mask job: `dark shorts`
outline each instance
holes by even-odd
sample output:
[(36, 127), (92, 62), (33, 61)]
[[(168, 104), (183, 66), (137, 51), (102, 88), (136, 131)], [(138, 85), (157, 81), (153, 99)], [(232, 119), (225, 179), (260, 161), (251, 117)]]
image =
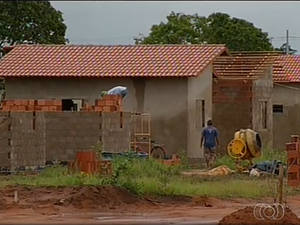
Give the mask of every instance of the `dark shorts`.
[(210, 148), (204, 147), (204, 155), (205, 159), (211, 161), (215, 160), (216, 156), (216, 148), (214, 147), (215, 148)]

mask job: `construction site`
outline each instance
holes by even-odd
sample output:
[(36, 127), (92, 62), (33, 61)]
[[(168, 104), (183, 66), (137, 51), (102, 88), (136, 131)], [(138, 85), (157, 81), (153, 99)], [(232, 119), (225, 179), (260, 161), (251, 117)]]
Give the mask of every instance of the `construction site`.
[[(300, 224), (300, 210), (297, 206), (300, 202), (299, 192), (300, 176), (300, 131), (297, 126), (279, 131), (273, 129), (288, 121), (300, 119), (295, 114), (297, 107), (283, 106), (289, 112), (279, 118), (274, 110), (282, 101), (277, 100), (275, 87), (287, 69), (277, 61), (283, 56), (276, 52), (228, 52), (223, 46), (198, 46), (193, 50), (213, 55), (200, 72), (196, 68), (194, 77), (176, 78), (123, 78), (122, 82), (128, 85), (129, 94), (125, 98), (116, 94), (101, 96), (92, 93), (95, 80), (80, 80), (84, 97), (78, 99), (78, 80), (71, 80), (68, 87), (63, 79), (60, 87), (57, 78), (28, 78), (29, 74), (1, 69), (10, 67), (11, 60), (18, 51), (34, 51), (40, 47), (21, 46), (14, 49), (0, 63), (0, 77), (4, 78), (6, 86), (5, 97), (1, 103), (0, 116), (0, 223), (38, 223), (145, 224), (218, 224), (222, 225), (237, 224)], [(214, 125), (220, 133), (218, 153), (212, 168), (205, 168), (203, 149), (200, 145), (201, 133), (208, 119), (212, 119)], [(275, 216), (264, 211), (267, 207), (274, 210), (276, 204), (283, 207), (282, 216)], [(100, 90), (106, 90), (113, 85), (109, 77), (103, 77)], [(41, 69), (32, 65), (30, 74), (47, 73)], [(37, 87), (48, 82), (57, 85), (55, 91), (46, 85), (41, 90)], [(258, 203), (263, 203), (258, 210), (259, 219), (255, 211)], [(63, 87), (68, 94), (61, 97)], [(176, 95), (174, 88), (183, 92)], [(188, 52), (190, 47), (180, 47)], [(19, 95), (19, 88), (25, 91)], [(67, 47), (69, 52), (74, 47)]]

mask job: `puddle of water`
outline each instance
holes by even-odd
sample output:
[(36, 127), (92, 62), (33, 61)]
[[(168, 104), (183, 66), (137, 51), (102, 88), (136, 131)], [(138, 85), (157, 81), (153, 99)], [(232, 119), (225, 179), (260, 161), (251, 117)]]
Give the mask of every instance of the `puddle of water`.
[[(135, 220), (133, 221), (144, 220), (142, 221), (149, 219), (146, 217), (138, 217), (134, 216), (136, 217), (128, 217), (130, 218), (126, 217), (128, 218), (124, 217), (119, 218), (117, 217), (95, 217), (92, 219), (99, 220), (103, 220), (101, 221), (105, 220), (105, 221), (109, 220), (118, 221), (118, 220), (123, 221), (128, 221), (126, 220), (130, 221)], [(153, 220), (152, 218), (151, 220)]]
[(122, 223), (139, 224), (170, 224), (174, 225), (189, 224), (195, 224), (202, 225), (200, 224), (213, 225), (217, 225), (219, 221), (215, 220), (208, 220), (196, 218), (154, 218), (136, 217), (126, 218), (106, 217), (104, 220), (103, 217), (95, 217), (92, 219), (98, 220), (102, 222), (109, 223), (117, 223), (124, 224)]
[(141, 216), (150, 215), (147, 213), (138, 213), (132, 212), (134, 213), (115, 212), (112, 213), (108, 212), (98, 213), (100, 212), (90, 213), (83, 213), (78, 212), (74, 213), (63, 213), (59, 215), (57, 215), (55, 216), (62, 217), (72, 217), (76, 216), (76, 217), (80, 216), (87, 217), (106, 217), (127, 216)]
[[(72, 219), (76, 218), (81, 219), (91, 219), (100, 224), (122, 224), (143, 225), (150, 224), (154, 225), (159, 224), (186, 225), (184, 224), (205, 225), (218, 225), (218, 220), (212, 220), (196, 217), (175, 217), (177, 218), (167, 217), (159, 218), (154, 214), (138, 213), (102, 213), (96, 212), (98, 213), (68, 213), (48, 216), (49, 219), (57, 222), (62, 221), (66, 219)], [(14, 218), (28, 217), (29, 216), (20, 214), (18, 215), (14, 215)], [(132, 214), (137, 214), (133, 216)], [(1, 220), (2, 219), (0, 215)]]
[(217, 225), (219, 220), (212, 220), (196, 217), (178, 217), (174, 218), (170, 217), (158, 218), (155, 214), (137, 213), (111, 213), (107, 212), (103, 213), (96, 212), (98, 213), (68, 213), (56, 215), (49, 216), (51, 219), (59, 221), (61, 219), (72, 219), (75, 217), (79, 219), (90, 219), (98, 221), (100, 225), (101, 223), (111, 224), (169, 224), (176, 225), (191, 224), (199, 225), (203, 224), (210, 225)]
[(92, 219), (101, 220), (107, 220), (114, 219), (114, 217), (97, 217)]

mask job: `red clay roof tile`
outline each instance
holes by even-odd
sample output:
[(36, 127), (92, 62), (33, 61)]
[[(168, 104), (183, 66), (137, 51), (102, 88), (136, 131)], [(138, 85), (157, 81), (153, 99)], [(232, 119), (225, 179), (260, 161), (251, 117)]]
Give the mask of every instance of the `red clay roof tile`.
[(274, 82), (279, 82), (277, 83), (286, 82), (300, 82), (300, 55), (281, 55), (276, 57), (276, 59), (273, 66), (273, 76)]
[(12, 77), (23, 76), (29, 77), (36, 76), (59, 77), (64, 76), (71, 77), (90, 77), (145, 76), (155, 77), (176, 76), (196, 76), (217, 57), (228, 50), (224, 45), (150, 45), (128, 46), (87, 46), (65, 45), (19, 45), (9, 52), (0, 62), (0, 77)]

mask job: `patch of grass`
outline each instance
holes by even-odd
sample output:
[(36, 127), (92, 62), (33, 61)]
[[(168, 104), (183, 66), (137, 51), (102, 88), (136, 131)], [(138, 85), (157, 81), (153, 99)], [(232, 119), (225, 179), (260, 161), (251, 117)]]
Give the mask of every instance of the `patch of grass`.
[[(98, 175), (88, 176), (81, 173), (69, 173), (67, 168), (61, 167), (49, 168), (37, 175), (30, 176), (14, 175), (7, 177), (0, 177), (0, 186), (5, 186), (14, 184), (36, 186), (51, 186), (55, 187), (62, 186), (76, 186), (93, 185), (97, 186), (106, 185), (111, 185), (123, 187), (133, 193), (140, 195), (181, 196), (208, 196), (222, 198), (230, 198), (234, 197), (247, 198), (259, 198), (269, 196), (273, 196), (276, 191), (274, 184), (272, 188), (264, 178), (251, 178), (246, 175), (235, 174), (224, 177), (184, 177), (179, 174), (188, 167), (185, 165), (170, 167), (166, 166), (155, 160), (147, 160), (138, 158), (132, 154), (126, 157), (118, 157), (113, 160), (113, 176), (107, 177)], [(217, 160), (219, 164), (227, 165), (232, 168), (236, 165), (228, 158), (224, 157)], [(273, 159), (273, 155), (268, 152), (264, 154), (264, 159)], [(299, 193), (298, 190), (287, 189), (287, 193), (292, 194)]]
[(262, 157), (255, 159), (254, 162), (259, 163), (257, 162), (267, 161), (278, 160), (284, 163), (288, 162), (287, 161), (287, 152), (285, 150), (269, 149), (264, 149), (262, 152)]
[(166, 186), (160, 184), (159, 180), (155, 179), (143, 179), (141, 182), (145, 183), (141, 191), (145, 194), (150, 194), (170, 196), (204, 196), (222, 198), (230, 198), (234, 197), (249, 198), (260, 198), (265, 196), (269, 196), (272, 194), (265, 187), (266, 185), (264, 181), (260, 180), (239, 180), (229, 179), (228, 178), (217, 180), (213, 180), (201, 182), (185, 178), (172, 179), (168, 182)]
[(99, 140), (94, 146), (92, 146), (93, 151), (95, 152), (98, 160), (101, 161), (102, 159), (102, 154), (104, 150), (103, 145)]

